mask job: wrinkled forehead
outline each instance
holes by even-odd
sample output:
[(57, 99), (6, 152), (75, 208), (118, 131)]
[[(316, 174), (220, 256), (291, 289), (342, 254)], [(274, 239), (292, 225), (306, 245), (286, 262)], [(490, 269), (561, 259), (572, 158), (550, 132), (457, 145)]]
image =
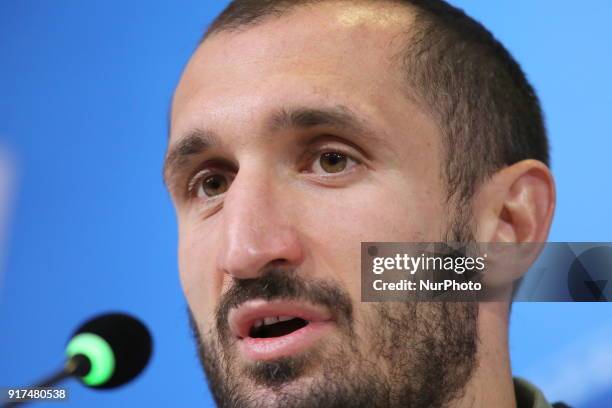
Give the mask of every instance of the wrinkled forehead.
[(230, 109), (244, 109), (248, 106), (261, 110), (262, 106), (275, 104), (279, 106), (298, 102), (299, 98), (312, 99), (313, 104), (318, 99), (346, 99), (335, 103), (346, 104), (347, 98), (357, 105), (366, 97), (376, 106), (376, 99), (391, 98), (390, 94), (405, 86), (396, 63), (406, 42), (413, 17), (407, 8), (395, 5), (349, 4), (345, 2), (334, 3), (299, 7), (280, 17), (272, 17), (253, 26), (244, 27), (234, 31), (222, 31), (211, 36), (200, 45), (187, 65), (174, 96), (171, 117), (171, 137), (175, 138), (188, 128), (198, 126), (203, 114), (216, 117), (231, 114)]

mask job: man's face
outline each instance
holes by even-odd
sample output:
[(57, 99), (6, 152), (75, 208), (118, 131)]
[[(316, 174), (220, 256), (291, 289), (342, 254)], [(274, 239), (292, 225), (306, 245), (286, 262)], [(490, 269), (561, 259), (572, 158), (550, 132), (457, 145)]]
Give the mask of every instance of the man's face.
[(412, 17), (407, 10), (393, 6), (327, 4), (297, 9), (288, 14), (233, 33), (224, 32), (207, 39), (194, 54), (183, 75), (173, 101), (171, 136), (166, 176), (178, 216), (180, 275), (211, 389), (220, 405), (237, 406), (391, 406), (433, 406), (449, 398), (462, 387), (471, 371), (475, 351), (476, 311), (471, 304), (369, 304), (360, 302), (360, 242), (365, 241), (427, 242), (444, 240), (454, 221), (444, 205), (446, 194), (441, 175), (441, 138), (439, 128), (410, 98), (395, 59), (407, 39)]

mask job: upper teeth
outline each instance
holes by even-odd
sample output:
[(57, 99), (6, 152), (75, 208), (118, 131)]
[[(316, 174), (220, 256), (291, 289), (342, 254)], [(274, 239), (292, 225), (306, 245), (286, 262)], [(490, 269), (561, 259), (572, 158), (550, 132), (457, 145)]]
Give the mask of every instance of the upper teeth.
[(265, 319), (264, 317), (264, 322), (262, 322), (266, 325), (270, 325), (278, 322), (279, 321), (278, 317), (266, 317)]
[(280, 321), (281, 322), (290, 320), (294, 318), (295, 317), (289, 316), (274, 316), (270, 317), (266, 317), (263, 319), (259, 319), (254, 322), (254, 327), (257, 328), (263, 325), (271, 325), (276, 323)]

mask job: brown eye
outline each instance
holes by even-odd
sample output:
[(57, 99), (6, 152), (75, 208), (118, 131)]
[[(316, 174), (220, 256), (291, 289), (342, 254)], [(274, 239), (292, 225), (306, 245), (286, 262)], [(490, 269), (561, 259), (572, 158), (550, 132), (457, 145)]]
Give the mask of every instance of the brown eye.
[(319, 163), (321, 167), (325, 172), (330, 173), (337, 173), (343, 171), (347, 166), (347, 156), (343, 154), (336, 152), (328, 152), (322, 154), (320, 158)]
[(209, 197), (213, 197), (224, 193), (228, 190), (229, 183), (226, 177), (222, 175), (217, 174), (203, 178), (197, 192), (197, 196), (200, 197), (204, 196)]

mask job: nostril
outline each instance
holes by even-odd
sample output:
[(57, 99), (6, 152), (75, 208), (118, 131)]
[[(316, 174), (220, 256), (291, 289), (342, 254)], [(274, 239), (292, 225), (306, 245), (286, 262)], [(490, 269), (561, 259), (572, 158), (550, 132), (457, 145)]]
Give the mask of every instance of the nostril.
[(219, 243), (217, 269), (237, 279), (251, 279), (259, 277), (269, 268), (296, 268), (303, 262), (304, 251), (297, 232), (291, 226), (281, 225), (271, 217), (267, 217), (259, 222), (238, 217), (227, 221)]
[(266, 265), (266, 269), (276, 269), (287, 268), (290, 263), (287, 259), (279, 258), (270, 262)]

